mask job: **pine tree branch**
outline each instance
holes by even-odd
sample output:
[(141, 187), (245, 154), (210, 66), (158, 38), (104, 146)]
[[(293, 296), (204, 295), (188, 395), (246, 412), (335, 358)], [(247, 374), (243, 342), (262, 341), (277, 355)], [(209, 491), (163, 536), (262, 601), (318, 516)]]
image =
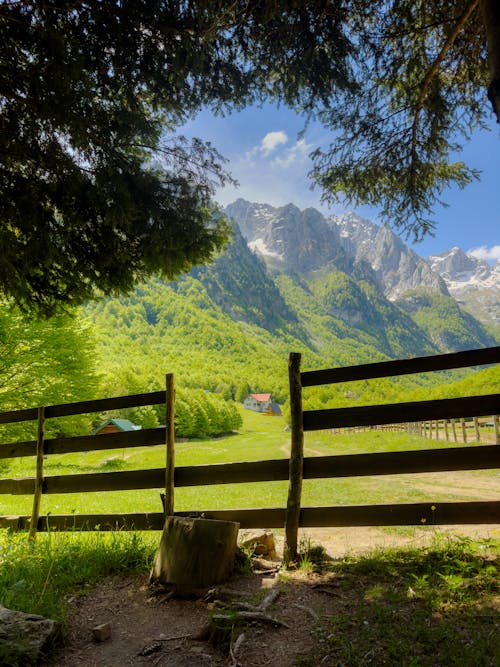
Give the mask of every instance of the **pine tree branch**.
[(417, 136), (420, 117), (429, 88), (432, 81), (436, 75), (444, 58), (474, 11), (479, 6), (479, 0), (469, 0), (462, 14), (458, 19), (453, 29), (443, 45), (439, 53), (424, 77), (421, 88), (414, 115), (412, 126), (412, 139), (411, 164), (415, 164), (417, 148)]

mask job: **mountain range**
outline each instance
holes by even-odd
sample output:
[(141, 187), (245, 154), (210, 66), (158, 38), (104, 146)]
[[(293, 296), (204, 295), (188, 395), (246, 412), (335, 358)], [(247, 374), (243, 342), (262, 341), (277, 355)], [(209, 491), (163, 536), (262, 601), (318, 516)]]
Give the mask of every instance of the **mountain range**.
[[(376, 225), (351, 213), (327, 218), (314, 208), (302, 210), (291, 204), (279, 208), (238, 199), (224, 209), (233, 227), (233, 239), (210, 265), (196, 267), (173, 283), (154, 278), (126, 297), (106, 298), (85, 308), (96, 329), (101, 363), (108, 368), (115, 393), (123, 383), (123, 391), (143, 391), (145, 387), (157, 388), (165, 368), (182, 378), (183, 386), (225, 391), (232, 396), (244, 391), (271, 391), (279, 397), (286, 397), (286, 361), (289, 351), (302, 351), (305, 369), (346, 365), (491, 346), (500, 341), (498, 322), (499, 270), (454, 249), (437, 257), (424, 259), (407, 247), (389, 227)], [(387, 384), (387, 393), (397, 391)]]
[(464, 252), (459, 247), (454, 247), (447, 251), (427, 258), (427, 260), (434, 272), (439, 274), (444, 280), (450, 293), (462, 307), (487, 324), (493, 324), (500, 325), (500, 263), (498, 259), (495, 265), (491, 266), (486, 261)]
[[(437, 256), (425, 259), (416, 254), (386, 225), (381, 226), (351, 213), (326, 218), (314, 208), (301, 210), (292, 204), (277, 208), (264, 204), (256, 204), (240, 199), (226, 207), (225, 212), (238, 226), (248, 246), (265, 264), (269, 275), (279, 284), (283, 275), (311, 289), (320, 282), (324, 291), (326, 283), (331, 283), (336, 307), (329, 303), (328, 313), (355, 328), (370, 324), (384, 324), (378, 316), (380, 308), (390, 309), (395, 323), (404, 312), (410, 315), (414, 323), (425, 330), (425, 342), (443, 351), (490, 344), (496, 337), (492, 331), (500, 322), (500, 262), (494, 267), (456, 248)], [(436, 317), (445, 315), (441, 328)], [(338, 286), (332, 276), (337, 275)], [(343, 284), (344, 294), (339, 288)]]
[(358, 275), (362, 264), (369, 266), (378, 285), (388, 299), (394, 301), (415, 289), (423, 289), (445, 296), (453, 296), (462, 306), (487, 324), (500, 323), (500, 260), (493, 266), (455, 247), (438, 255), (422, 258), (412, 250), (386, 225), (380, 226), (353, 213), (348, 213), (327, 218), (314, 208), (301, 211), (292, 204), (277, 209), (266, 204), (254, 204), (240, 199), (226, 207), (226, 213), (237, 222), (250, 248), (261, 255), (270, 269), (287, 272), (294, 270), (301, 272), (324, 267), (332, 263), (339, 269)]

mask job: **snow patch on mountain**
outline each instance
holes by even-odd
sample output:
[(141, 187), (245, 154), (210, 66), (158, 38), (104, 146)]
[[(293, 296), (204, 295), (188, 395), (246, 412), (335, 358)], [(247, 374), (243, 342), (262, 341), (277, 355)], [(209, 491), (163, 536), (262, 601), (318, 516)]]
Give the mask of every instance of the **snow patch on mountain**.
[(485, 260), (463, 251), (456, 246), (442, 253), (428, 257), (428, 261), (435, 272), (440, 274), (446, 283), (449, 291), (455, 299), (476, 316), (490, 321), (496, 324), (500, 324), (500, 259), (493, 267)]
[(273, 257), (278, 259), (283, 260), (284, 258), (283, 254), (270, 250), (266, 245), (263, 238), (258, 238), (248, 243), (248, 247), (253, 251), (259, 254), (264, 256)]

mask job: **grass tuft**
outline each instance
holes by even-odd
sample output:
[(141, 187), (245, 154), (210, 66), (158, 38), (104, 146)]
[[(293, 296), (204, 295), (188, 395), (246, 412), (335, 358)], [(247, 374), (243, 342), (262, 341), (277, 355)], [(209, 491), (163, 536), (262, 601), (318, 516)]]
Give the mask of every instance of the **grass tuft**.
[(34, 544), (29, 543), (25, 535), (10, 534), (4, 531), (0, 536), (0, 604), (9, 608), (64, 621), (66, 600), (69, 595), (81, 594), (103, 577), (119, 573), (148, 572), (157, 544), (157, 536), (123, 532), (111, 533), (59, 533), (39, 534)]
[(328, 558), (325, 547), (318, 544), (313, 544), (310, 538), (306, 537), (300, 540), (298, 547), (298, 569), (307, 572), (313, 572), (321, 570)]
[(452, 666), (460, 667), (495, 666), (500, 664), (500, 617), (499, 576), (500, 572), (499, 543), (488, 540), (477, 542), (467, 539), (445, 539), (439, 536), (431, 547), (426, 548), (377, 551), (366, 557), (345, 559), (331, 564), (332, 571), (342, 580), (342, 607), (320, 628), (318, 639), (319, 655), (315, 656), (316, 664), (345, 664), (362, 667), (370, 665), (447, 667)]

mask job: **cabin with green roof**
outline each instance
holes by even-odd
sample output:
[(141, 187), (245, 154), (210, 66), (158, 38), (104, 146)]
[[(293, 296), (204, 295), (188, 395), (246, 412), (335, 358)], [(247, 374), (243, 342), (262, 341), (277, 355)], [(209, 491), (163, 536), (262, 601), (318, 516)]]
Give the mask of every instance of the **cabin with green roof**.
[(127, 419), (112, 418), (107, 420), (100, 425), (92, 431), (91, 435), (98, 435), (110, 433), (125, 432), (140, 430), (142, 427), (133, 423)]

